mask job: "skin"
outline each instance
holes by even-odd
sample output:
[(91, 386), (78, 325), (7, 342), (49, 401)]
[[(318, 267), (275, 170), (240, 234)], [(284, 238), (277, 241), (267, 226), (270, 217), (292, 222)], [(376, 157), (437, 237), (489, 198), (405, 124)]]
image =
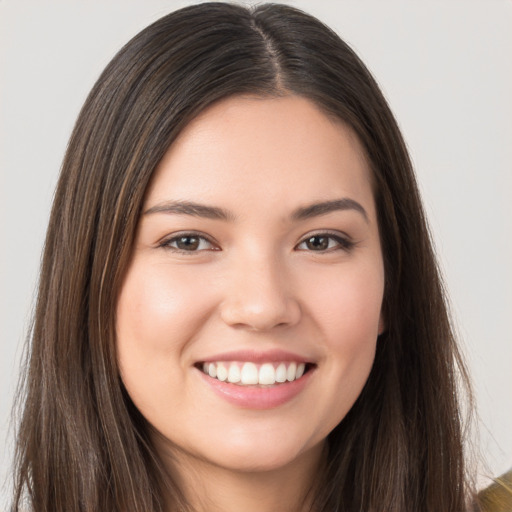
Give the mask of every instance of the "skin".
[[(347, 126), (326, 116), (311, 102), (295, 95), (277, 98), (234, 97), (215, 104), (190, 123), (165, 154), (148, 188), (131, 261), (117, 303), (117, 347), (121, 377), (133, 402), (155, 430), (154, 441), (164, 461), (196, 509), (231, 511), (300, 510), (322, 463), (326, 436), (344, 417), (360, 393), (373, 363), (378, 335), (384, 327), (381, 310), (384, 287), (384, 271), (369, 167), (357, 138)], [(306, 385), (293, 399), (277, 407), (261, 409), (236, 406), (214, 393), (196, 364), (218, 354), (235, 350), (248, 350), (259, 353), (276, 349), (291, 351), (314, 363)], [(189, 201), (227, 210), (229, 219), (209, 218), (164, 210), (170, 201)], [(356, 201), (364, 210), (345, 208), (303, 218), (293, 218), (293, 212), (310, 204), (341, 199)], [(208, 237), (188, 246), (193, 250), (179, 250), (176, 235), (186, 232)]]

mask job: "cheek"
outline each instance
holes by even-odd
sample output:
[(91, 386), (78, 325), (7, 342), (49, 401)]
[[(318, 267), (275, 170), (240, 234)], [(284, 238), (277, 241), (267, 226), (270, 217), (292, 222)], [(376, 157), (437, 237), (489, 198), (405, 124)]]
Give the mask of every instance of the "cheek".
[(335, 273), (316, 273), (314, 283), (309, 283), (310, 295), (309, 306), (315, 310), (314, 316), (330, 342), (335, 344), (344, 340), (363, 340), (367, 338), (375, 339), (379, 331), (384, 285), (383, 269), (378, 265), (352, 267), (347, 265), (347, 267), (340, 269)]
[(173, 272), (166, 271), (165, 265), (142, 266), (135, 263), (130, 269), (126, 277), (118, 300), (117, 313), (117, 337), (120, 350), (129, 345), (140, 348), (142, 353), (151, 355), (152, 350), (159, 352), (178, 349), (200, 324), (201, 317), (207, 315), (209, 299), (206, 294), (198, 294), (197, 283), (191, 282), (191, 275), (173, 268)]
[(118, 299), (116, 318), (116, 343), (118, 363), (123, 382), (132, 399), (140, 410), (146, 415), (173, 397), (166, 396), (166, 390), (172, 390), (183, 383), (187, 362), (186, 356), (189, 343), (195, 336), (202, 323), (201, 319), (208, 316), (211, 300), (206, 294), (198, 294), (197, 289), (199, 282), (191, 282), (190, 272), (186, 276), (178, 269), (174, 268), (172, 273), (167, 270), (165, 264), (143, 265), (135, 260), (127, 274)]
[(333, 389), (343, 389), (345, 396), (350, 397), (350, 401), (355, 401), (367, 378), (373, 364), (381, 317), (381, 312), (384, 284), (383, 271), (379, 265), (351, 267), (340, 269), (336, 278), (319, 275), (312, 290), (310, 306), (314, 311), (311, 316), (315, 319), (317, 327), (321, 333), (325, 352), (325, 364), (334, 385)]

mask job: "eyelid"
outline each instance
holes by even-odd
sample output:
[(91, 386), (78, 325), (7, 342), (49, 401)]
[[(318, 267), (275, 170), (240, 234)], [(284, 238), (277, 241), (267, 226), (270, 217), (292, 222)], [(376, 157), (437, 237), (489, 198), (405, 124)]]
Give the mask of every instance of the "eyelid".
[[(357, 244), (350, 236), (345, 233), (339, 231), (325, 230), (319, 230), (312, 232), (308, 233), (302, 237), (295, 247), (296, 250), (301, 250), (305, 251), (322, 253), (326, 253), (338, 250), (342, 250), (349, 251)], [(299, 249), (299, 246), (306, 242), (309, 239), (315, 237), (324, 237), (334, 239), (338, 243), (338, 247), (328, 249), (324, 250), (315, 251), (306, 249)]]
[[(189, 255), (206, 251), (216, 251), (221, 250), (217, 242), (210, 236), (205, 233), (198, 231), (183, 230), (176, 232), (167, 235), (157, 242), (157, 247), (169, 250), (176, 253), (183, 253)], [(171, 243), (185, 237), (195, 237), (207, 241), (212, 247), (207, 249), (193, 250), (189, 251), (180, 249), (176, 247), (171, 247)]]

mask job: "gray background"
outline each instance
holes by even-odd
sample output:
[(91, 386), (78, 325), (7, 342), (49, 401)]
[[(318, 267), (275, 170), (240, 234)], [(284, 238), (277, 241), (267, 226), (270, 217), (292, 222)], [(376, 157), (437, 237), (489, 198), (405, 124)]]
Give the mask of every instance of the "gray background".
[[(487, 475), (501, 473), (512, 465), (512, 329), (507, 325), (512, 313), (512, 4), (509, 0), (356, 1), (300, 0), (285, 2), (307, 10), (329, 24), (356, 50), (375, 75), (395, 112), (411, 151), (452, 302), (453, 312), (472, 374), (480, 419), (480, 447), (489, 465), (479, 467), (482, 485)], [(39, 260), (51, 200), (65, 146), (80, 106), (99, 73), (118, 49), (139, 30), (166, 13), (192, 2), (161, 0), (60, 0), (0, 0), (0, 243), (1, 251), (0, 280), (0, 483), (8, 475), (13, 440), (9, 433), (10, 409), (18, 372), (18, 366), (36, 285)]]

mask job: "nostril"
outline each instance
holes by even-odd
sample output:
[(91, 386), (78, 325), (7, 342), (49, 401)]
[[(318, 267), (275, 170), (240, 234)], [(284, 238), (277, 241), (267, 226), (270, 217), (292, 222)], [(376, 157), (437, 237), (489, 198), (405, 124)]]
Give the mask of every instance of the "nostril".
[(291, 298), (279, 297), (270, 298), (265, 296), (251, 298), (249, 295), (245, 295), (241, 298), (232, 297), (221, 306), (221, 317), (223, 321), (231, 327), (240, 329), (245, 328), (254, 331), (267, 331), (278, 328), (281, 329), (295, 325), (300, 321), (301, 315), (301, 311), (297, 302)]

